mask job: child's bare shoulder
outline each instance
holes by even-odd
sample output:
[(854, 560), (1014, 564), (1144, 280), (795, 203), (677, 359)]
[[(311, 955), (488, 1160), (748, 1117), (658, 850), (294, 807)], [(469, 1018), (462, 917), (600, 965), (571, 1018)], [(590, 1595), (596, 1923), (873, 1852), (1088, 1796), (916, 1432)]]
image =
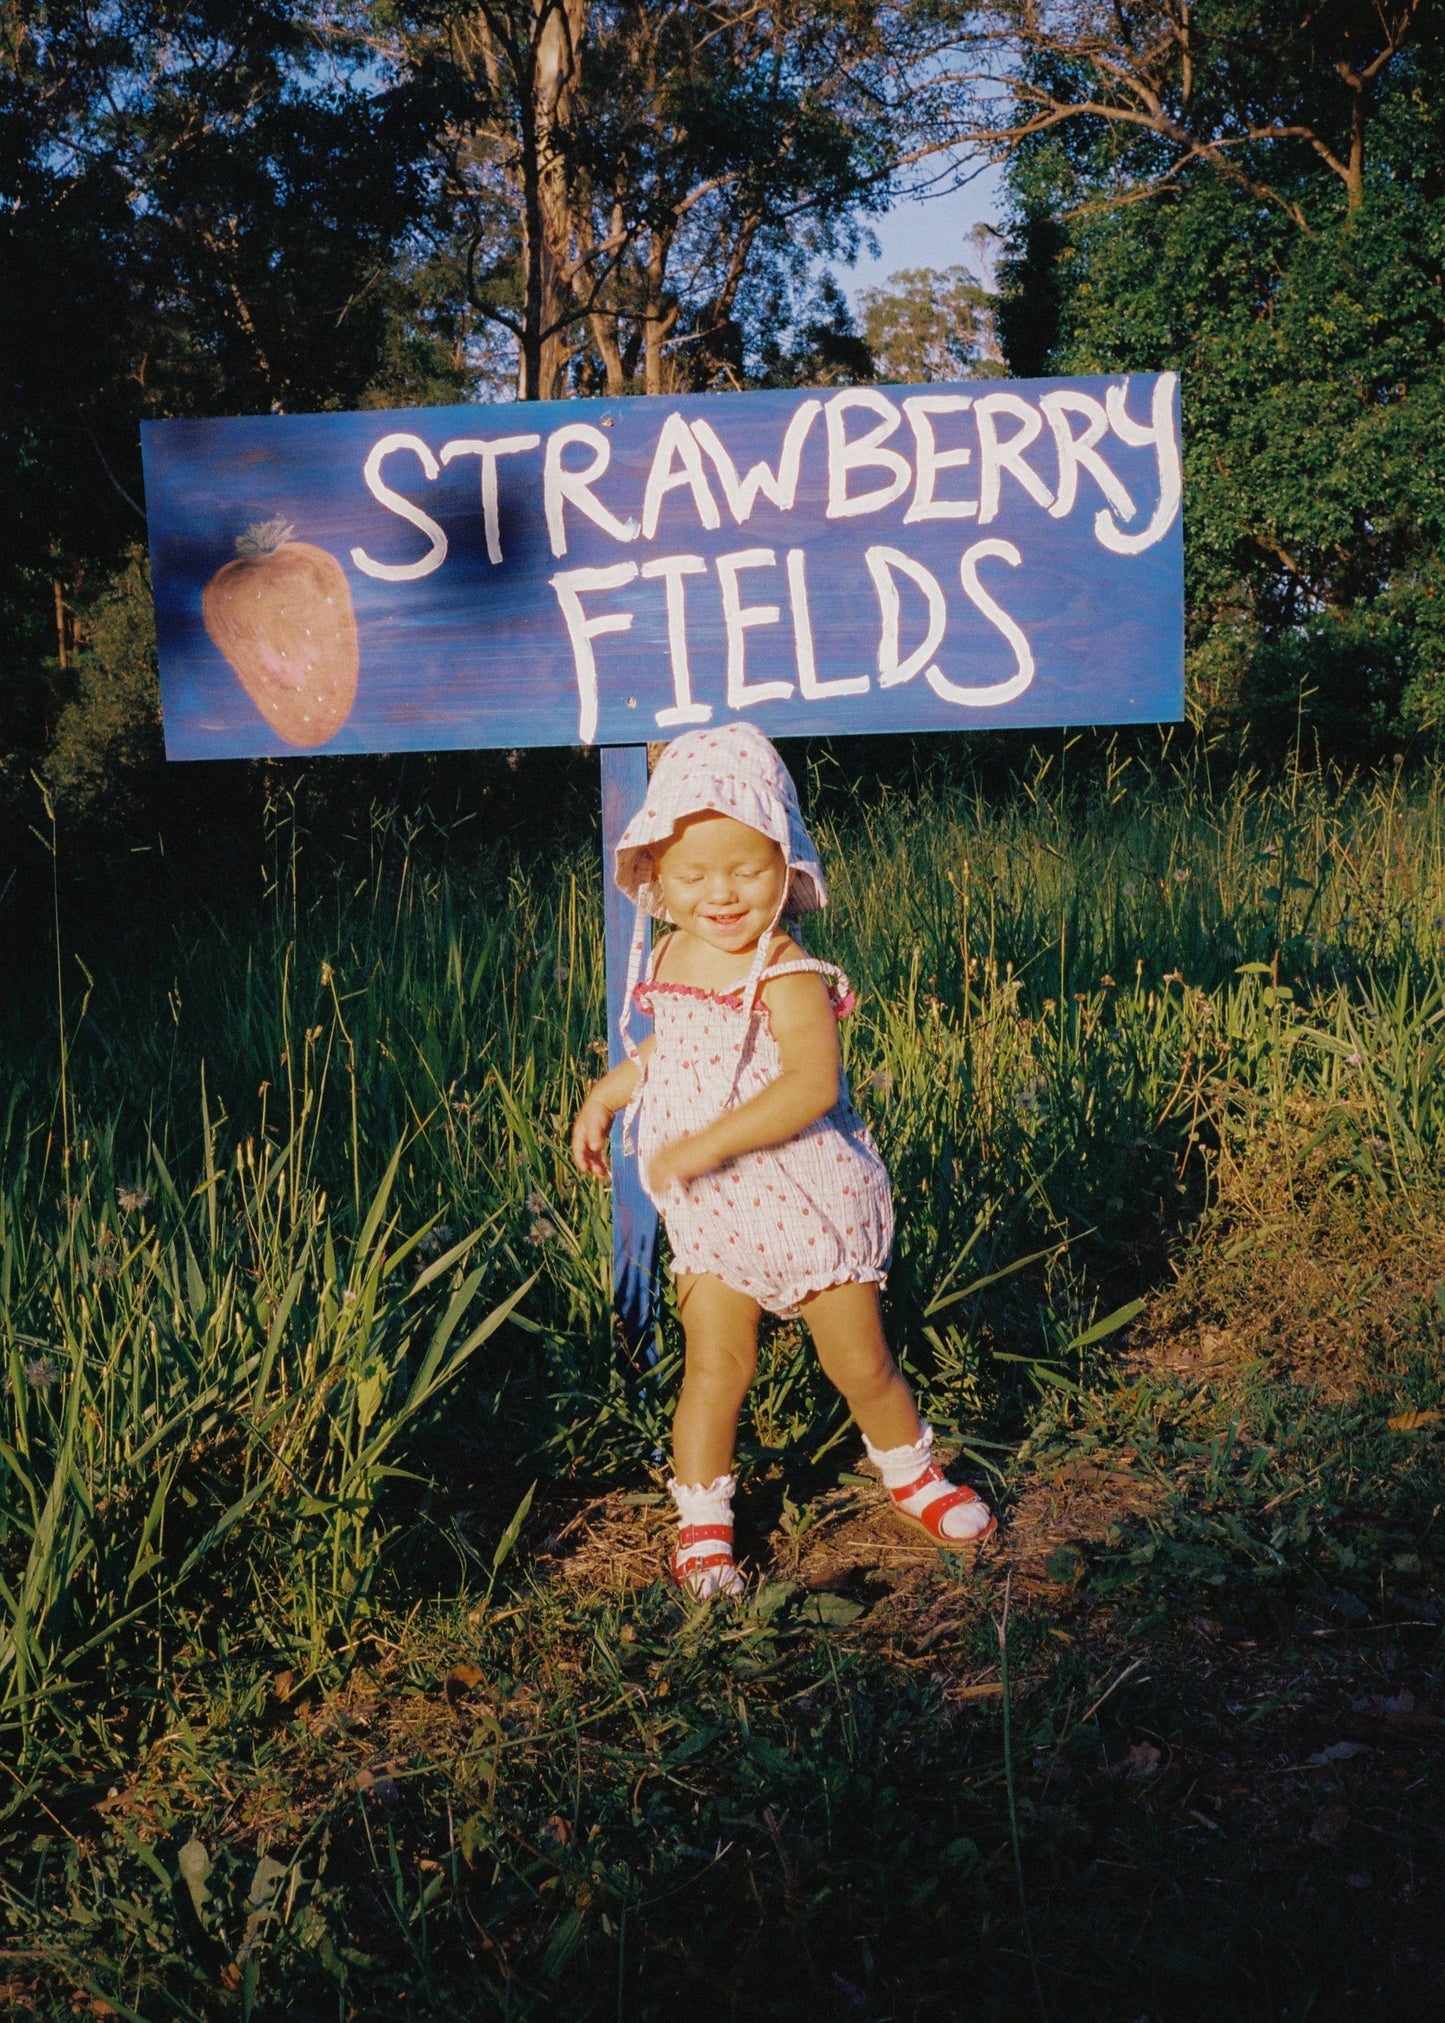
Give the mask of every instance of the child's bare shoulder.
[[(760, 994), (770, 1013), (791, 1018), (821, 1017), (831, 1010), (826, 978), (815, 970), (799, 968), (788, 974), (770, 977), (763, 985)], [(769, 951), (768, 968), (776, 968), (806, 961), (806, 951), (786, 933), (778, 935)]]
[(806, 952), (795, 938), (784, 930), (776, 930), (771, 941), (767, 959), (767, 967), (775, 967), (789, 962), (806, 960)]

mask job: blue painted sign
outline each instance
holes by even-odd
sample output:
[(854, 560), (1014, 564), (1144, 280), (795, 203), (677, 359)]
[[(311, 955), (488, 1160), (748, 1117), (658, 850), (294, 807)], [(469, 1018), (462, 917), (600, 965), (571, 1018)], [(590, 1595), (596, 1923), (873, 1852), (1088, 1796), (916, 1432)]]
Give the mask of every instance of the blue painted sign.
[(1178, 378), (1158, 375), (446, 408), (145, 424), (143, 442), (167, 752), (172, 759), (582, 744), (637, 744), (742, 713), (771, 736), (1139, 722), (1179, 718), (1184, 696)]

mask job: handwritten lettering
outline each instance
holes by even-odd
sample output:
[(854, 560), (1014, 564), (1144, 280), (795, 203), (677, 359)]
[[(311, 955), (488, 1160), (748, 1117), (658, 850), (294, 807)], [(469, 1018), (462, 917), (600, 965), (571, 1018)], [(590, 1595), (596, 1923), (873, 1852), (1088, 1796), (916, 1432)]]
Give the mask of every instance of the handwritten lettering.
[(363, 481), (378, 503), (422, 532), (430, 543), (428, 551), (421, 559), (405, 564), (390, 564), (374, 561), (359, 545), (351, 549), (352, 564), (368, 576), (388, 582), (416, 581), (442, 566), (448, 554), (448, 538), (439, 524), (415, 504), (386, 484), (381, 474), (384, 461), (395, 452), (409, 451), (417, 457), (428, 480), (436, 480), (441, 467), (429, 446), (416, 434), (397, 432), (386, 435), (374, 444), (363, 466)]
[[(421, 557), (391, 563), (354, 546), (352, 565), (384, 583), (412, 584), (446, 564), (458, 505), (440, 488), (431, 512), (387, 479), (397, 457), (413, 459), (432, 488), (456, 463), (476, 459), (484, 550), (500, 585), (508, 569), (530, 569), (527, 494), (538, 467), (519, 464), (507, 483), (507, 556), (504, 562), (499, 465), (541, 447), (539, 527), (557, 559), (584, 537), (588, 564), (548, 576), (574, 661), (580, 740), (595, 742), (604, 709), (597, 641), (636, 631), (627, 676), (661, 732), (713, 722), (718, 714), (799, 703), (827, 724), (836, 704), (922, 682), (942, 701), (964, 711), (997, 710), (1025, 693), (1038, 675), (1027, 612), (1037, 612), (1040, 567), (1026, 529), (1083, 519), (1090, 544), (1124, 559), (1145, 554), (1176, 525), (1183, 490), (1173, 373), (1149, 380), (1147, 414), (1131, 401), (1130, 380), (899, 392), (864, 386), (767, 406), (777, 460), (758, 455), (756, 421), (745, 437), (752, 461), (738, 456), (739, 411), (684, 401), (663, 412), (624, 438), (615, 411), (536, 432), (450, 437), (437, 450), (413, 430), (385, 432), (367, 451), (361, 474), (368, 493), (427, 542)], [(656, 541), (667, 517), (682, 512), (697, 525), (696, 551), (599, 563), (597, 545)], [(995, 526), (1002, 516), (1019, 539), (987, 536), (941, 558), (942, 522)], [(787, 538), (731, 552), (712, 553), (727, 517), (735, 525), (777, 526)], [(964, 678), (959, 660), (997, 657), (989, 638), (1008, 647), (1013, 667), (998, 679)], [(847, 521), (882, 515), (899, 535), (848, 548)], [(749, 601), (749, 578), (779, 568), (773, 579), (787, 600)], [(784, 639), (757, 639), (786, 622), (791, 632), (792, 669), (777, 666)], [(995, 564), (1017, 574), (1023, 596), (1001, 597)], [(857, 602), (870, 585), (877, 632)], [(666, 660), (657, 664), (664, 615)]]

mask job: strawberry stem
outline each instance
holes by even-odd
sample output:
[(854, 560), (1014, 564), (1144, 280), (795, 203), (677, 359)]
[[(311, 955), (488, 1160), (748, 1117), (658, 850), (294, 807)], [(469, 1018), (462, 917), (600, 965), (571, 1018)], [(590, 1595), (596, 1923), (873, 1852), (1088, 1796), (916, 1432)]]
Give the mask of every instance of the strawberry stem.
[(294, 526), (281, 515), (253, 524), (237, 537), (235, 545), (238, 556), (248, 560), (274, 553), (280, 546), (291, 539), (294, 533)]

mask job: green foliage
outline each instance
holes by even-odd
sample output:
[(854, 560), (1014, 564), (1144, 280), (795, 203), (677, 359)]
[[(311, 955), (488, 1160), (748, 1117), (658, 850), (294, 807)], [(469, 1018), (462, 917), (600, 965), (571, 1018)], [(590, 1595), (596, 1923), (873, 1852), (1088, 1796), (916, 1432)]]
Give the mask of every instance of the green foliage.
[[(786, 290), (775, 295), (775, 323), (761, 338), (755, 368), (755, 383), (764, 387), (832, 386), (868, 383), (875, 377), (875, 362), (866, 338), (860, 335), (845, 295), (830, 275), (824, 274), (803, 304), (790, 317), (786, 308)], [(746, 367), (740, 331), (736, 362), (739, 373)]]
[[(1434, 742), (1445, 700), (1445, 581), (1439, 563), (1445, 508), (1437, 446), (1444, 413), (1445, 70), (1422, 52), (1376, 90), (1358, 200), (1325, 170), (1285, 156), (1267, 164), (1278, 202), (1198, 164), (1149, 200), (1111, 208), (1120, 170), (1104, 139), (1042, 142), (1024, 152), (1012, 173), (1021, 216), (1000, 324), (1014, 368), (1084, 371), (1178, 369), (1182, 376), (1186, 456), (1185, 520), (1192, 706), (1243, 750), (1276, 753), (1303, 731), (1336, 752), (1371, 750), (1406, 736)], [(1126, 159), (1126, 177), (1145, 177), (1150, 156)]]
[(41, 773), (58, 810), (65, 816), (124, 828), (136, 815), (163, 759), (154, 621), (148, 562), (139, 550), (132, 550), (123, 569), (86, 614), (83, 643), (69, 697), (59, 713)]
[[(348, 1643), (367, 1614), (390, 1528), (380, 1505), (398, 1477), (405, 1435), (435, 1404), (516, 1303), (516, 1292), (478, 1324), (472, 1307), (489, 1271), (479, 1229), (458, 1242), (429, 1225), (403, 1237), (391, 1199), (403, 1149), (394, 1154), (373, 1197), (353, 1202), (352, 1233), (341, 1237), (308, 1167), (315, 1119), (305, 1092), (295, 1130), (285, 1144), (237, 1147), (226, 1162), (202, 1092), (204, 1178), (183, 1196), (158, 1150), (132, 1160), (119, 1184), (113, 1139), (63, 1144), (10, 1129), (0, 1210), (0, 1321), (9, 1377), (0, 1446), (8, 1474), (0, 1507), (0, 1567), (6, 1619), (0, 1637), (0, 1722), (18, 1765), (99, 1717), (120, 1744), (122, 1729), (105, 1710), (105, 1675), (142, 1645), (164, 1671), (173, 1641), (258, 1642), (311, 1672)], [(29, 1210), (58, 1162), (59, 1217), (36, 1225)]]
[[(1445, 784), (1430, 774), (1349, 788), (1308, 773), (1210, 798), (1199, 776), (1120, 763), (1090, 798), (1055, 790), (1050, 767), (997, 805), (948, 787), (865, 799), (810, 782), (835, 889), (825, 937), (862, 989), (844, 1033), (852, 1084), (894, 1168), (902, 1213), (889, 1323), (933, 1415), (995, 1479), (1009, 1553), (1029, 1550), (1025, 1502), (1094, 1469), (1133, 1484), (1115, 1523), (1047, 1547), (1011, 1608), (1008, 1790), (998, 1680), (1002, 1577), (954, 1557), (804, 1586), (801, 1561), (869, 1492), (797, 1331), (773, 1332), (744, 1429), (750, 1510), (780, 1502), (782, 1562), (737, 1611), (688, 1611), (665, 1590), (654, 1466), (676, 1373), (677, 1323), (664, 1314), (658, 1371), (640, 1378), (615, 1360), (604, 1197), (568, 1170), (564, 1130), (602, 1034), (597, 884), (569, 863), (521, 865), (380, 809), (351, 858), (326, 860), (285, 801), (274, 812), (262, 898), (195, 918), (62, 931), (60, 980), (31, 958), (0, 1010), (9, 1092), (0, 1163), (0, 1707), (14, 1796), (0, 1812), (0, 1900), (20, 1996), (56, 2018), (95, 1999), (136, 2015), (514, 2015), (668, 2015), (726, 1943), (730, 1988), (780, 2016), (865, 2012), (893, 2013), (968, 1974), (969, 2013), (1021, 2014), (1031, 1997), (1013, 1862), (1026, 1885), (1046, 1995), (1080, 1984), (1082, 2014), (1188, 2013), (1201, 1984), (1245, 2015), (1260, 1953), (1321, 1946), (1317, 1902), (1257, 1922), (1257, 1845), (1210, 1840), (1208, 1875), (1239, 1877), (1239, 1924), (1227, 1944), (1200, 1947), (1198, 1878), (1155, 1810), (1124, 1809), (1135, 1769), (1194, 1746), (1180, 1681), (1214, 1692), (1232, 1766), (1250, 1734), (1278, 1769), (1336, 1738), (1272, 1740), (1269, 1710), (1305, 1664), (1298, 1648), (1256, 1682), (1158, 1643), (1204, 1611), (1254, 1626), (1276, 1607), (1338, 1609), (1316, 1656), (1387, 1587), (1426, 1609), (1440, 1484), (1440, 1303), (1392, 1292), (1388, 1272), (1430, 1276), (1445, 1139)], [(1148, 1915), (1159, 1943), (1112, 1958), (1092, 1833), (1175, 1879)], [(1222, 1299), (1262, 1346), (1200, 1377), (1139, 1358), (1140, 1298), (1149, 1326), (1193, 1342)], [(1268, 1358), (1290, 1318), (1281, 1285), (1317, 1255), (1327, 1392)], [(596, 1483), (634, 1482), (622, 1593), (604, 1555), (569, 1570)], [(1194, 1769), (1178, 1777), (1180, 1821), (1199, 1840)], [(1135, 1892), (1107, 1914), (1134, 1938), (1144, 1917)], [(1058, 1799), (1063, 1776), (1099, 1778), (1090, 1800)], [(1102, 1612), (1087, 1635), (1054, 1607)]]
[(219, 11), (182, 0), (142, 0), (103, 13), (68, 4), (14, 15), (0, 101), (0, 452), (8, 476), (0, 501), (0, 746), (35, 764), (54, 710), (37, 723), (22, 698), (57, 650), (52, 585), (81, 606), (112, 597), (144, 522), (137, 423), (159, 415), (356, 407), (378, 381), (394, 401), (459, 394), (468, 384), (463, 334), (428, 289), (425, 260), (403, 257), (423, 192), (427, 133), (414, 104), (358, 61), (321, 50), (302, 11), (254, 4)]
[(1002, 369), (991, 329), (992, 295), (966, 266), (957, 265), (944, 270), (918, 269), (891, 274), (886, 287), (866, 289), (860, 297), (864, 337), (876, 362), (878, 379), (904, 384), (973, 377)]
[[(134, 1453), (141, 1421), (178, 1429), (151, 1454), (158, 1489), (193, 1440), (187, 1412), (216, 1412), (216, 1452), (186, 1484), (216, 1524), (265, 1478), (264, 1567), (299, 1567), (340, 1526), (350, 1567), (372, 1566), (382, 1533), (343, 1525), (340, 1397), (396, 1414), (411, 1382), (398, 1227), (488, 1231), (489, 1282), (504, 1291), (537, 1274), (505, 1361), (477, 1378), (476, 1423), (504, 1438), (514, 1470), (586, 1474), (637, 1471), (663, 1441), (679, 1336), (665, 1314), (657, 1382), (617, 1364), (610, 1331), (610, 1247), (604, 1193), (569, 1169), (565, 1127), (598, 1058), (603, 986), (591, 878), (479, 859), (465, 874), (379, 813), (365, 871), (313, 874), (309, 848), (280, 809), (266, 902), (189, 933), (128, 934), (124, 969), (91, 940), (63, 1012), (62, 1081), (11, 1003), (6, 1310), (18, 1353), (54, 1364), (53, 1439), (69, 1439), (61, 1401), (93, 1395), (99, 1426), (84, 1503), (104, 1503), (103, 1474)], [(895, 1176), (901, 1227), (888, 1295), (890, 1330), (933, 1415), (986, 1440), (1016, 1436), (1040, 1398), (1068, 1389), (1113, 1350), (1115, 1329), (1201, 1197), (1204, 1152), (1287, 1122), (1305, 1103), (1349, 1184), (1390, 1195), (1434, 1172), (1445, 1122), (1439, 1088), (1445, 789), (1384, 787), (1342, 798), (1307, 777), (1269, 795), (1244, 784), (1217, 810), (1188, 781), (1122, 769), (1109, 807), (1086, 820), (1047, 784), (995, 811), (956, 794), (819, 816), (836, 892), (827, 941), (864, 989), (844, 1036), (849, 1076)], [(796, 1329), (771, 1338), (745, 1426), (746, 1453), (810, 1460), (845, 1435), (838, 1408)], [(48, 1634), (49, 1672), (104, 1633), (113, 1562), (138, 1551), (151, 1495), (127, 1490), (105, 1547), (81, 1524), (75, 1550), (91, 1568)], [(308, 1486), (296, 1509), (252, 1442), (268, 1419), (253, 1397), (237, 1448), (229, 1444), (279, 1305), (289, 1314), (267, 1368), (292, 1402), (265, 1439)], [(330, 1634), (345, 1586), (339, 1572), (283, 1609), (272, 1637)], [(31, 1475), (11, 1514), (10, 1594), (32, 1552), (46, 1496)], [(143, 1239), (111, 1205), (118, 1189), (155, 1196), (161, 1220)], [(216, 1122), (188, 1132), (183, 1120), (203, 1080)], [(354, 1492), (366, 1513), (381, 1509), (380, 1464)]]

